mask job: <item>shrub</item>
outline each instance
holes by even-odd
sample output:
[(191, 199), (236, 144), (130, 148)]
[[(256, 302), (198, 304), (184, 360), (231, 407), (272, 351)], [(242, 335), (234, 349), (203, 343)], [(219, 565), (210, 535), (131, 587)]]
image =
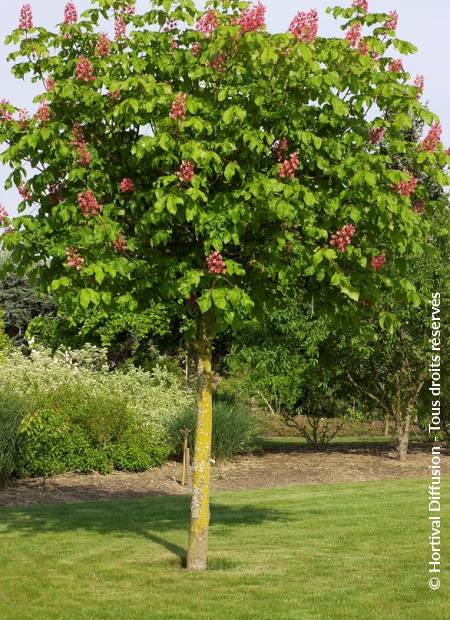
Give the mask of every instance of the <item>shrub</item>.
[[(234, 399), (216, 395), (214, 399), (213, 411), (212, 458), (219, 461), (228, 459), (239, 453), (251, 450), (256, 446), (256, 423), (248, 408)], [(194, 444), (195, 412), (193, 408), (187, 408), (179, 415), (171, 419), (168, 431), (169, 440), (176, 455), (182, 456), (183, 440), (180, 430), (186, 428), (193, 430), (189, 436), (190, 449), (193, 451)]]
[(0, 392), (0, 484), (3, 484), (7, 478), (11, 475), (14, 470), (16, 459), (17, 446), (21, 421), (26, 413), (26, 405), (25, 401), (16, 395), (3, 392)]
[(7, 468), (5, 455), (4, 477), (12, 474), (18, 476), (47, 476), (70, 471), (83, 473), (95, 470), (105, 474), (113, 469), (139, 471), (164, 463), (170, 451), (165, 435), (167, 420), (192, 402), (192, 395), (172, 376), (159, 368), (152, 374), (134, 368), (128, 375), (121, 372), (108, 372), (102, 361), (98, 351), (90, 351), (86, 348), (83, 352), (61, 352), (52, 357), (47, 351), (34, 351), (29, 359), (14, 351), (1, 365), (0, 380), (0, 393), (11, 395), (12, 402), (23, 402), (18, 429), (12, 425), (16, 430), (16, 443), (5, 440), (11, 446), (16, 445), (14, 455), (10, 454)]

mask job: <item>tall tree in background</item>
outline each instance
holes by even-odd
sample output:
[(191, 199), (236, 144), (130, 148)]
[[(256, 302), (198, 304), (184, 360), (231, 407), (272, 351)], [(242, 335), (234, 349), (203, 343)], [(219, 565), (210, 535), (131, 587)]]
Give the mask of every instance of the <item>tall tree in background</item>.
[[(192, 0), (153, 0), (148, 11), (140, 16), (125, 0), (97, 0), (79, 19), (72, 3), (57, 31), (34, 27), (30, 6), (23, 8), (19, 27), (7, 40), (20, 46), (11, 56), (14, 76), (43, 82), (45, 89), (32, 116), (8, 103), (1, 103), (0, 139), (8, 144), (2, 160), (13, 168), (9, 182), (21, 188), (23, 210), (32, 203), (40, 205), (35, 217), (23, 214), (11, 223), (4, 242), (22, 271), (38, 271), (41, 283), (54, 293), (62, 312), (91, 311), (93, 307), (144, 309), (152, 302), (176, 302), (186, 338), (194, 339), (199, 361), (198, 404), (188, 568), (203, 569), (207, 566), (212, 399), (211, 394), (211, 351), (213, 335), (259, 310), (262, 301), (291, 285), (315, 287), (330, 296), (338, 309), (340, 297), (376, 299), (385, 292), (386, 280), (380, 275), (382, 256), (420, 253), (428, 225), (410, 208), (416, 199), (428, 200), (416, 178), (408, 170), (392, 168), (392, 156), (378, 148), (381, 135), (389, 144), (390, 152), (403, 153), (440, 186), (449, 182), (442, 168), (449, 161), (441, 145), (433, 143), (422, 150), (403, 136), (413, 114), (431, 124), (437, 119), (418, 100), (420, 85), (411, 84), (397, 54), (414, 52), (414, 46), (396, 38), (393, 15), (367, 13), (364, 1), (332, 11), (346, 20), (344, 39), (318, 38), (318, 12), (298, 13), (284, 35), (265, 32), (265, 7), (235, 0), (214, 0), (200, 13)], [(391, 293), (415, 300), (410, 284), (402, 278), (389, 281)], [(115, 41), (98, 31), (99, 18), (115, 18)], [(27, 180), (25, 163), (36, 171)]]

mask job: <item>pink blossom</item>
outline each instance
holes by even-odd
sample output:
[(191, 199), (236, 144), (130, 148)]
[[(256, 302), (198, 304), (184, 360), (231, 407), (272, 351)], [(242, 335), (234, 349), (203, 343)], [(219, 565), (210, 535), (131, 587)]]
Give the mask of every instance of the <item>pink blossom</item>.
[(94, 195), (91, 190), (87, 190), (78, 194), (78, 204), (85, 217), (93, 216), (97, 215), (101, 208)]
[(384, 127), (379, 127), (381, 128), (372, 128), (369, 132), (369, 140), (371, 144), (376, 144), (380, 142), (383, 138), (386, 131)]
[(174, 100), (171, 105), (171, 109), (169, 115), (173, 120), (179, 119), (184, 120), (186, 114), (187, 96), (185, 93), (179, 93)]
[(440, 139), (442, 134), (442, 127), (440, 123), (433, 123), (433, 124), (427, 135), (421, 144), (419, 150), (423, 151), (427, 151), (432, 153), (436, 151), (440, 143)]
[(52, 91), (55, 87), (56, 86), (56, 82), (54, 78), (51, 76), (49, 76), (45, 81), (45, 87), (48, 92)]
[(360, 22), (355, 22), (349, 29), (346, 33), (345, 38), (350, 44), (354, 48), (356, 48), (360, 42), (362, 30), (362, 26)]
[(3, 205), (0, 204), (0, 225), (3, 226), (6, 219), (7, 217), (8, 219), (9, 215), (6, 209)]
[(333, 246), (337, 246), (338, 251), (344, 252), (347, 246), (352, 243), (352, 239), (356, 232), (356, 227), (352, 224), (346, 224), (339, 230), (331, 236), (330, 245)]
[(411, 208), (414, 213), (421, 215), (425, 212), (425, 204), (423, 200), (419, 199), (417, 199), (413, 204)]
[(0, 101), (0, 123), (6, 121), (12, 121), (13, 119), (13, 114), (9, 111), (7, 110), (7, 106), (11, 105), (10, 104), (9, 100), (4, 99)]
[(107, 34), (105, 33), (101, 33), (103, 34), (100, 34), (97, 40), (96, 47), (96, 54), (101, 57), (105, 57), (109, 55), (110, 53), (110, 41)]
[(418, 99), (420, 98), (423, 93), (424, 89), (424, 76), (419, 74), (415, 77), (414, 82), (414, 86), (418, 89), (417, 98)]
[(445, 150), (445, 154), (448, 156), (450, 156), (450, 148), (448, 148)]
[(410, 175), (409, 180), (400, 182), (394, 185), (393, 184), (393, 189), (398, 193), (403, 196), (407, 197), (411, 195), (415, 191), (418, 184), (418, 179)]
[(126, 29), (127, 27), (125, 19), (123, 15), (124, 14), (117, 14), (115, 20), (115, 39), (116, 41), (126, 36)]
[(397, 59), (392, 61), (391, 61), (388, 66), (388, 70), (391, 72), (404, 72), (403, 63), (401, 59)]
[(313, 9), (307, 12), (298, 12), (291, 22), (288, 30), (294, 37), (303, 42), (308, 43), (312, 43), (316, 39), (318, 30), (318, 14), (317, 10)]
[(66, 263), (68, 267), (73, 268), (79, 271), (81, 270), (84, 264), (84, 260), (76, 249), (69, 247), (66, 250)]
[(360, 9), (364, 12), (367, 13), (368, 11), (368, 0), (354, 0), (351, 7)]
[(358, 44), (358, 49), (359, 53), (363, 55), (367, 55), (369, 54), (369, 50), (368, 43), (365, 41), (361, 39)]
[(86, 82), (90, 82), (95, 80), (94, 71), (94, 67), (89, 59), (82, 55), (78, 58), (76, 68), (76, 76), (78, 80)]
[(183, 183), (189, 183), (194, 176), (195, 172), (195, 167), (193, 162), (187, 160), (183, 160), (177, 173), (179, 180)]
[(192, 53), (194, 56), (198, 56), (200, 54), (202, 47), (200, 43), (199, 42), (195, 42), (192, 46)]
[(224, 54), (217, 54), (209, 64), (212, 69), (219, 72), (223, 72), (226, 71), (226, 64), (227, 56)]
[(46, 101), (40, 103), (40, 105), (37, 111), (34, 116), (37, 121), (43, 123), (47, 122), (50, 120), (51, 116), (49, 105)]
[(121, 100), (121, 91), (119, 90), (115, 90), (117, 91), (109, 91), (107, 94), (108, 97), (113, 101), (117, 102)]
[(393, 10), (388, 13), (392, 17), (383, 24), (386, 29), (393, 30), (395, 31), (397, 28), (399, 15), (398, 15), (397, 11)]
[(290, 155), (290, 159), (286, 159), (280, 166), (279, 173), (280, 178), (294, 178), (296, 172), (299, 166), (298, 152), (295, 152)]
[(78, 20), (78, 15), (77, 10), (75, 6), (72, 2), (68, 2), (65, 7), (64, 16), (64, 23), (67, 24), (73, 24), (77, 22)]
[(215, 274), (226, 274), (227, 268), (222, 256), (219, 252), (215, 251), (211, 251), (211, 252), (207, 258), (207, 262), (210, 273)]
[(204, 34), (207, 38), (211, 37), (212, 33), (220, 26), (220, 22), (214, 9), (208, 10), (196, 24), (196, 30)]
[(126, 251), (127, 249), (127, 245), (125, 237), (121, 234), (116, 239), (113, 243), (113, 247), (117, 252), (122, 253)]
[(178, 49), (179, 45), (176, 39), (172, 37), (170, 45), (171, 49)]
[(32, 194), (29, 189), (24, 182), (19, 187), (19, 193), (23, 200), (26, 201), (31, 201), (32, 199)]
[(373, 269), (377, 272), (381, 270), (385, 263), (386, 259), (385, 255), (384, 253), (377, 256), (372, 257), (371, 261), (371, 265)]
[(33, 20), (32, 9), (30, 4), (24, 4), (21, 9), (20, 14), (19, 29), (25, 30), (29, 30), (33, 28)]
[[(20, 109), (19, 112), (19, 126), (22, 130), (26, 129), (28, 121), (29, 121), (29, 112), (25, 109)], [(1, 119), (1, 112), (0, 114), (0, 121)]]
[(120, 191), (125, 194), (126, 193), (133, 193), (134, 189), (134, 184), (132, 180), (132, 179), (126, 177), (121, 181), (120, 186)]
[(259, 1), (257, 4), (249, 7), (244, 10), (241, 15), (236, 21), (236, 24), (241, 26), (243, 32), (255, 32), (260, 29), (265, 27), (265, 21), (266, 7)]

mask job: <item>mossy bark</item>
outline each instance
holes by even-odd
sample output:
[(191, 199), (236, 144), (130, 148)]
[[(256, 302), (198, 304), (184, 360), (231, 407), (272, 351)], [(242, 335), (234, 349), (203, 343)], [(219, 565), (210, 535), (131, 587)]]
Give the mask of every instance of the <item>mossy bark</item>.
[(193, 479), (190, 529), (187, 559), (187, 568), (191, 570), (203, 570), (207, 569), (208, 534), (210, 514), (209, 506), (210, 484), (210, 469), (212, 426), (212, 383), (211, 379), (212, 363), (211, 341), (212, 337), (212, 315), (208, 313), (199, 319), (197, 337), (198, 369), (198, 401), (194, 456)]

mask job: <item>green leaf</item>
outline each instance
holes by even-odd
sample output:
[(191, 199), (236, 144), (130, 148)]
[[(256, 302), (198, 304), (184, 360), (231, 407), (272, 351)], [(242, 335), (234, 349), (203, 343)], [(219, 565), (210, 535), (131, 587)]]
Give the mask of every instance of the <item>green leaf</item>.
[(202, 313), (204, 314), (210, 309), (212, 304), (211, 291), (207, 289), (197, 301), (198, 304)]

